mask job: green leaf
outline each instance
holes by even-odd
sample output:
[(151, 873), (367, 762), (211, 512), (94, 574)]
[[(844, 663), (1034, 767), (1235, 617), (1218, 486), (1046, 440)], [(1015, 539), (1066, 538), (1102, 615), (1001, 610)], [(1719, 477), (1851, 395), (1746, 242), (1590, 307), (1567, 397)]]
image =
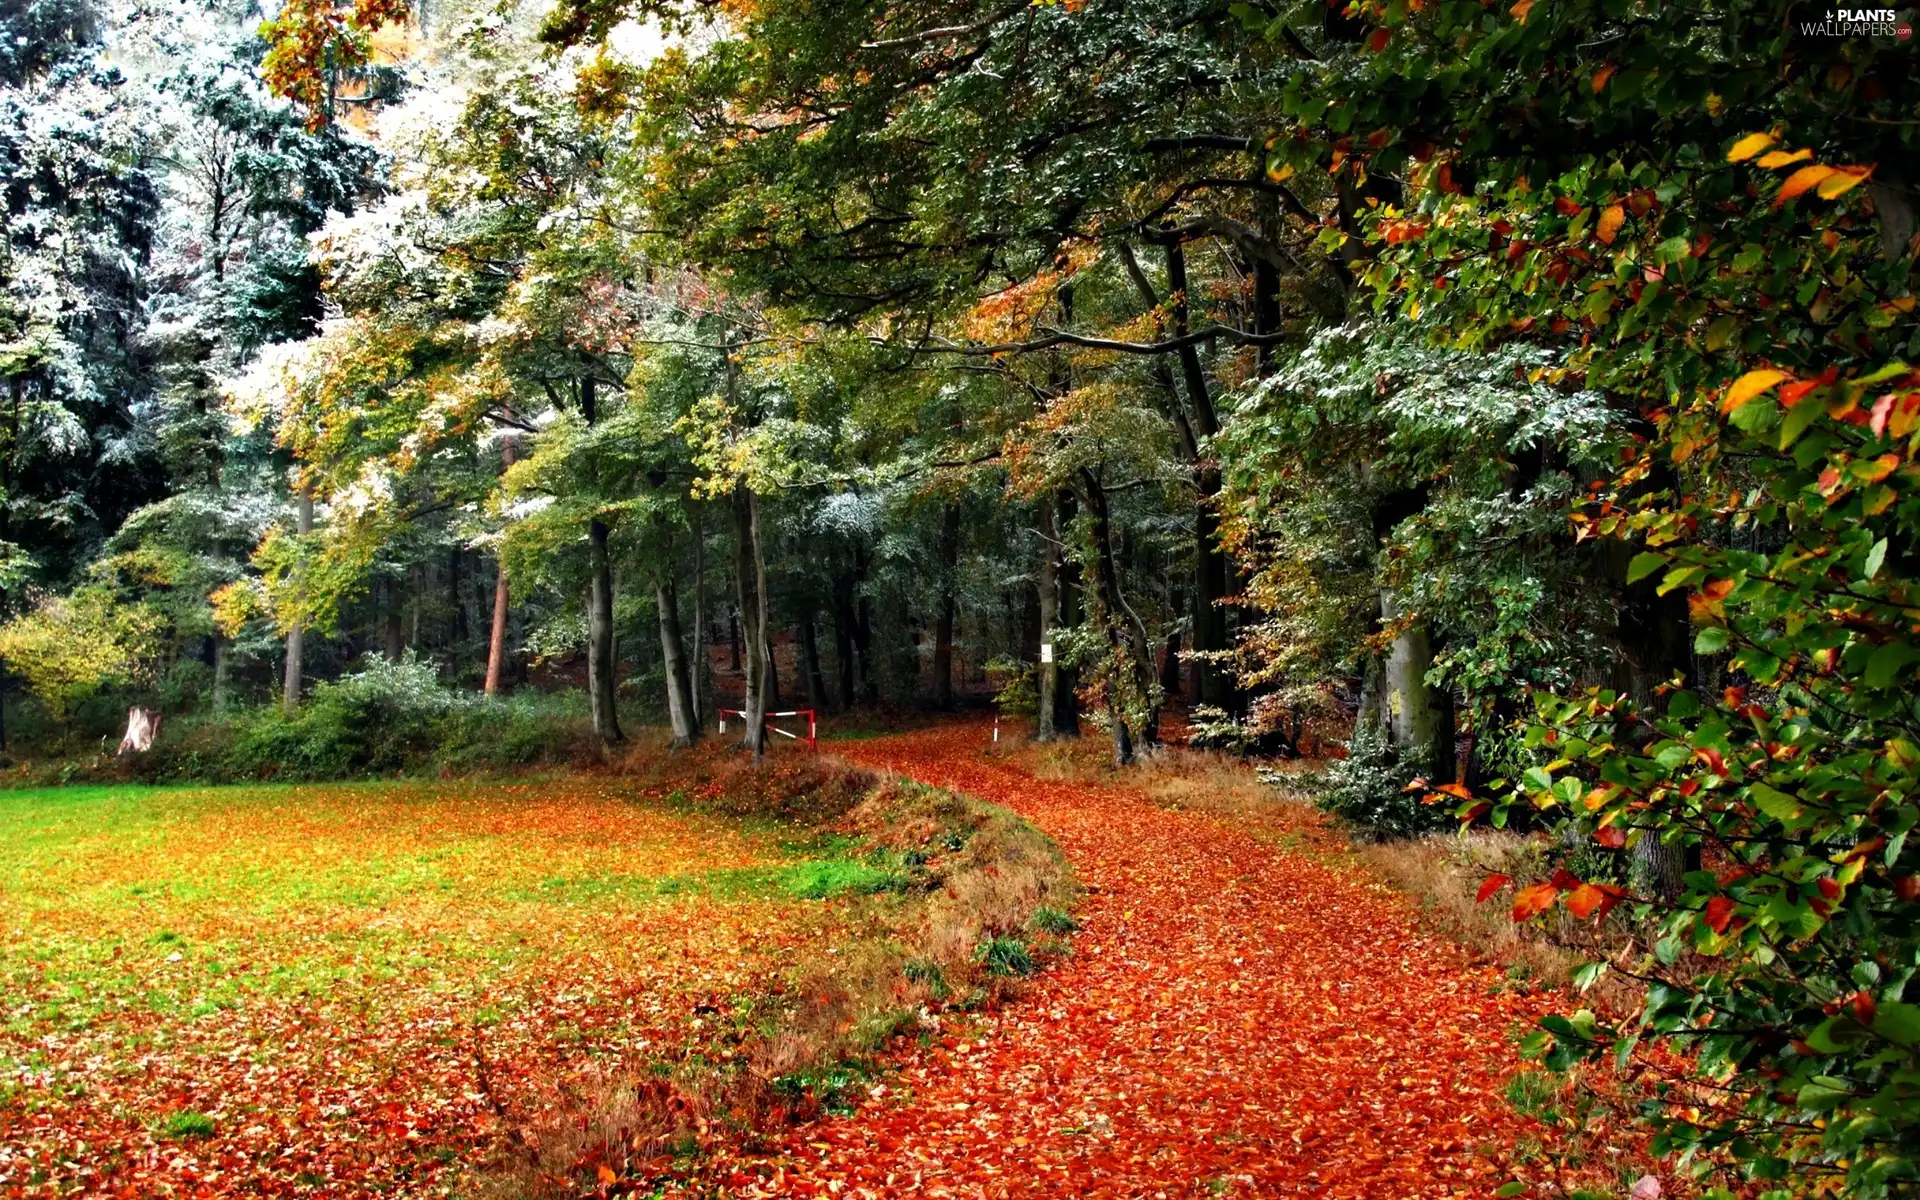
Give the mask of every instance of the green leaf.
[(1648, 551), (1638, 554), (1630, 561), (1627, 572), (1627, 582), (1631, 584), (1644, 578), (1666, 565), (1667, 557), (1659, 552)]
[(1527, 1191), (1527, 1184), (1522, 1181), (1515, 1180), (1507, 1183), (1496, 1189), (1495, 1196), (1502, 1199), (1521, 1196)]
[(1850, 1018), (1834, 1017), (1822, 1022), (1806, 1034), (1804, 1040), (1819, 1053), (1832, 1055), (1848, 1053), (1866, 1037), (1865, 1031)]
[(1888, 541), (1887, 537), (1881, 537), (1872, 547), (1869, 551), (1863, 569), (1863, 579), (1870, 580), (1879, 572), (1885, 560), (1888, 549)]
[(1695, 637), (1695, 651), (1700, 654), (1707, 655), (1718, 653), (1726, 648), (1730, 640), (1729, 631), (1723, 627), (1709, 626), (1701, 629)]
[(1709, 326), (1706, 337), (1706, 349), (1710, 352), (1717, 352), (1727, 345), (1736, 329), (1736, 319), (1731, 315), (1724, 315), (1714, 320)]
[(1864, 674), (1864, 680), (1867, 686), (1877, 690), (1885, 689), (1892, 685), (1906, 667), (1920, 659), (1920, 649), (1909, 643), (1893, 642), (1876, 649), (1867, 662)]
[(1764, 783), (1756, 782), (1749, 787), (1748, 794), (1756, 808), (1770, 817), (1782, 822), (1791, 822), (1801, 816), (1804, 810), (1797, 799)]
[(1887, 1002), (1879, 1005), (1872, 1026), (1875, 1034), (1906, 1047), (1920, 1046), (1920, 1005), (1898, 1002)]
[(1837, 1107), (1851, 1097), (1851, 1090), (1844, 1081), (1828, 1076), (1818, 1076), (1801, 1088), (1797, 1097), (1798, 1104), (1803, 1108), (1815, 1110), (1824, 1110)]

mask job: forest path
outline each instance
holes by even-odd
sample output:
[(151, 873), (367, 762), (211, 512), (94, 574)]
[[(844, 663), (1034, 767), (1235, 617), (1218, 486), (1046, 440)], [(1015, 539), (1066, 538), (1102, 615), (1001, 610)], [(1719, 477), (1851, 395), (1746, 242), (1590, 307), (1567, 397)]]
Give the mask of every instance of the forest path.
[(1489, 1197), (1508, 1179), (1511, 1146), (1541, 1131), (1512, 1110), (1500, 1093), (1517, 1060), (1509, 1031), (1529, 1017), (1527, 1002), (1497, 987), (1501, 974), (1416, 926), (1410, 903), (1313, 844), (1330, 845), (1314, 813), (1301, 811), (1295, 837), (1258, 836), (1251, 821), (1168, 809), (1124, 788), (1046, 781), (987, 753), (988, 726), (972, 722), (831, 747), (846, 759), (1010, 806), (1054, 837), (1088, 887), (1071, 953), (964, 1043), (953, 1036), (913, 1055), (856, 1114), (809, 1127), (790, 1151), (781, 1177), (744, 1193), (947, 1196), (1169, 1197), (1237, 1194), (1380, 1198)]

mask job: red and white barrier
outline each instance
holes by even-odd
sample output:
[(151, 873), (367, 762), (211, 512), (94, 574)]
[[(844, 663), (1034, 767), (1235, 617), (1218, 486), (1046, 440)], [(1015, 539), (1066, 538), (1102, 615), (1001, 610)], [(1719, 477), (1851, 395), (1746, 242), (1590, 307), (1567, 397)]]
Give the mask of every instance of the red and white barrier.
[[(798, 741), (804, 741), (810, 751), (817, 752), (817, 722), (816, 709), (770, 712), (765, 714), (765, 726), (768, 731)], [(807, 731), (804, 736), (779, 727), (774, 723), (776, 718), (791, 718), (806, 717)], [(730, 715), (737, 717), (744, 723), (747, 717), (745, 710), (720, 708), (718, 712), (718, 730), (723, 735), (727, 729), (727, 719)]]

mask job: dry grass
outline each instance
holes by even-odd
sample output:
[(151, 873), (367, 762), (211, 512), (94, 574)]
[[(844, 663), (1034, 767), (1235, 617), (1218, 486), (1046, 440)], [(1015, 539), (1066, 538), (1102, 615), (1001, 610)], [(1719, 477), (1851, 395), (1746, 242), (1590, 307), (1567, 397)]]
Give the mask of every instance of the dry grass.
[[(1424, 918), (1436, 929), (1506, 968), (1516, 979), (1552, 989), (1570, 987), (1572, 972), (1583, 963), (1605, 955), (1628, 937), (1623, 914), (1616, 912), (1599, 925), (1579, 920), (1558, 906), (1544, 919), (1523, 924), (1513, 921), (1509, 912), (1510, 893), (1504, 891), (1480, 903), (1476, 897), (1483, 879), (1496, 872), (1524, 882), (1548, 876), (1550, 845), (1540, 840), (1497, 831), (1478, 831), (1462, 835), (1436, 835), (1420, 839), (1377, 843), (1356, 847), (1355, 853), (1397, 889), (1417, 900)], [(1611, 1011), (1628, 1011), (1638, 986), (1609, 974), (1588, 995), (1588, 1002)]]
[(1261, 817), (1291, 816), (1303, 813), (1304, 791), (1288, 784), (1288, 778), (1311, 765), (1296, 759), (1257, 769), (1244, 758), (1221, 752), (1177, 746), (1159, 746), (1143, 752), (1133, 766), (1121, 770), (1112, 767), (1109, 742), (1092, 730), (1083, 738), (1049, 742), (1030, 742), (1015, 747), (1009, 754), (1037, 778), (1127, 787), (1169, 807), (1231, 815)]
[(691, 1054), (647, 1077), (608, 1079), (576, 1095), (573, 1103), (514, 1125), (510, 1152), (491, 1174), (481, 1195), (497, 1200), (588, 1195), (610, 1178), (641, 1183), (697, 1174), (702, 1150), (722, 1139), (751, 1146), (761, 1134), (813, 1117), (868, 1074), (871, 1056), (947, 1010), (994, 1006), (1020, 985), (1019, 976), (997, 973), (980, 952), (995, 939), (1016, 939), (1041, 959), (1056, 946), (1030, 929), (1037, 909), (1069, 907), (1077, 892), (1068, 864), (1046, 836), (1004, 809), (903, 780), (883, 780), (830, 759), (811, 758), (757, 771), (722, 753), (701, 752), (667, 761), (632, 755), (617, 766), (694, 796), (702, 806), (809, 822), (819, 833), (850, 840), (853, 854), (901, 867), (905, 892), (874, 896), (867, 914), (871, 934), (831, 957), (817, 955), (796, 964), (779, 987), (713, 1019), (734, 1025), (715, 1050)]

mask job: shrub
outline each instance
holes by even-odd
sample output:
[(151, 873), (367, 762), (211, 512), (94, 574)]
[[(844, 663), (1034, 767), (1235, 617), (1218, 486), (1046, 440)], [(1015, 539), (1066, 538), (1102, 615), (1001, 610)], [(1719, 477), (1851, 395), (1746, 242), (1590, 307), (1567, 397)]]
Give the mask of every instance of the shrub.
[(86, 587), (69, 596), (45, 596), (33, 608), (0, 626), (0, 659), (23, 679), (59, 725), (68, 725), (76, 707), (100, 691), (144, 678), (150, 671), (163, 625), (161, 617), (146, 605), (122, 603), (103, 587)]
[(1407, 792), (1407, 785), (1422, 773), (1417, 764), (1394, 760), (1382, 732), (1374, 725), (1361, 725), (1349, 745), (1347, 758), (1335, 761), (1325, 770), (1317, 802), (1323, 809), (1338, 816), (1370, 836), (1383, 839), (1412, 837), (1452, 825), (1445, 809), (1424, 803), (1421, 795)]

